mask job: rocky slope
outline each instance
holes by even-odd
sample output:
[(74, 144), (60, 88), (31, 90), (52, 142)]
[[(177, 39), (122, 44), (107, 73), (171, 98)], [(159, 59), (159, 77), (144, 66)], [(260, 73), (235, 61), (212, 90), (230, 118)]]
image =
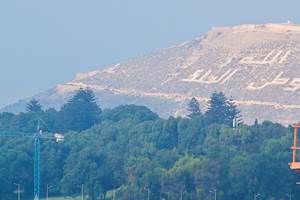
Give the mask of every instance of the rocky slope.
[[(195, 96), (202, 104), (204, 110), (208, 99), (213, 91), (222, 91), (229, 97), (235, 99), (247, 123), (253, 123), (256, 117), (261, 120), (270, 120), (287, 124), (300, 120), (300, 26), (292, 24), (265, 24), (263, 25), (243, 25), (234, 27), (214, 28), (204, 36), (181, 44), (175, 45), (161, 51), (122, 63), (83, 74), (78, 74), (74, 80), (65, 84), (59, 85), (35, 96), (44, 106), (59, 108), (77, 89), (89, 87), (95, 91), (100, 104), (103, 108), (116, 106), (122, 104), (134, 104), (145, 105), (164, 117), (171, 115), (185, 115), (187, 101)], [(2, 111), (21, 111), (28, 100), (23, 100), (17, 103), (2, 109)]]

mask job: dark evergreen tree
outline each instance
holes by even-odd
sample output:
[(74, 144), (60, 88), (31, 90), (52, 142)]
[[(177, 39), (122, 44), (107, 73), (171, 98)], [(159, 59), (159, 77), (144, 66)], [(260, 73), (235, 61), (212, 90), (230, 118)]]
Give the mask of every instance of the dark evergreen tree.
[(88, 89), (80, 89), (62, 108), (60, 112), (61, 121), (62, 123), (60, 127), (61, 127), (62, 131), (71, 130), (77, 131), (81, 131), (86, 129), (90, 127), (99, 121), (101, 110), (97, 104), (95, 100), (95, 96), (92, 90)]
[(210, 101), (209, 102), (209, 106), (207, 111), (205, 114), (209, 122), (212, 123), (226, 124), (231, 126), (233, 123), (233, 119), (237, 118), (241, 119), (240, 112), (237, 108), (232, 99), (227, 99), (223, 92), (214, 92), (211, 97)]
[(42, 112), (42, 108), (38, 101), (39, 100), (33, 99), (27, 104), (27, 112)]
[(258, 126), (259, 125), (258, 120), (256, 117), (254, 124), (254, 126)]
[(187, 110), (189, 111), (189, 115), (187, 116), (192, 117), (196, 115), (200, 115), (202, 114), (201, 112), (200, 105), (196, 98), (194, 97), (188, 102), (188, 106)]

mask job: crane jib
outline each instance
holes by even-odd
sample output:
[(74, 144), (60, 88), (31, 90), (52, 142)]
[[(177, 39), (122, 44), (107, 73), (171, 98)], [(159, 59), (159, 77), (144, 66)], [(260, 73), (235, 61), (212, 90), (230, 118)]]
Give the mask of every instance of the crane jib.
[(4, 137), (32, 137), (32, 138), (34, 137), (36, 133), (30, 133), (22, 132), (6, 131), (1, 132), (0, 130), (0, 138), (1, 136)]

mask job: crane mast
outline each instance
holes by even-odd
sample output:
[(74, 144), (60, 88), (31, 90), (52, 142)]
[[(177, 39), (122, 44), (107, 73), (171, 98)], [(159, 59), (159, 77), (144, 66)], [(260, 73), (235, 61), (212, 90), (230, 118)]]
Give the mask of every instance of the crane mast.
[(34, 200), (39, 200), (40, 194), (40, 136), (41, 130), (39, 133), (35, 134), (34, 143), (34, 150), (35, 148), (34, 155)]

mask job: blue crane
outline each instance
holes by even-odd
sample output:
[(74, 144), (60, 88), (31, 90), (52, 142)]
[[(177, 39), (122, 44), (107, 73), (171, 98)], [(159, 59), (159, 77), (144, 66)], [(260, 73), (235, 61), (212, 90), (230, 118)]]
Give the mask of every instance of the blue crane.
[(42, 129), (39, 128), (39, 126), (38, 126), (38, 130), (36, 133), (32, 133), (18, 132), (10, 131), (0, 132), (0, 136), (7, 137), (24, 137), (33, 138), (34, 140), (34, 200), (39, 200), (40, 198), (40, 182), (41, 178), (40, 171), (40, 141), (43, 139), (55, 139), (57, 143), (60, 143), (64, 141), (64, 137), (62, 134), (56, 133), (55, 134), (49, 133), (43, 133)]

